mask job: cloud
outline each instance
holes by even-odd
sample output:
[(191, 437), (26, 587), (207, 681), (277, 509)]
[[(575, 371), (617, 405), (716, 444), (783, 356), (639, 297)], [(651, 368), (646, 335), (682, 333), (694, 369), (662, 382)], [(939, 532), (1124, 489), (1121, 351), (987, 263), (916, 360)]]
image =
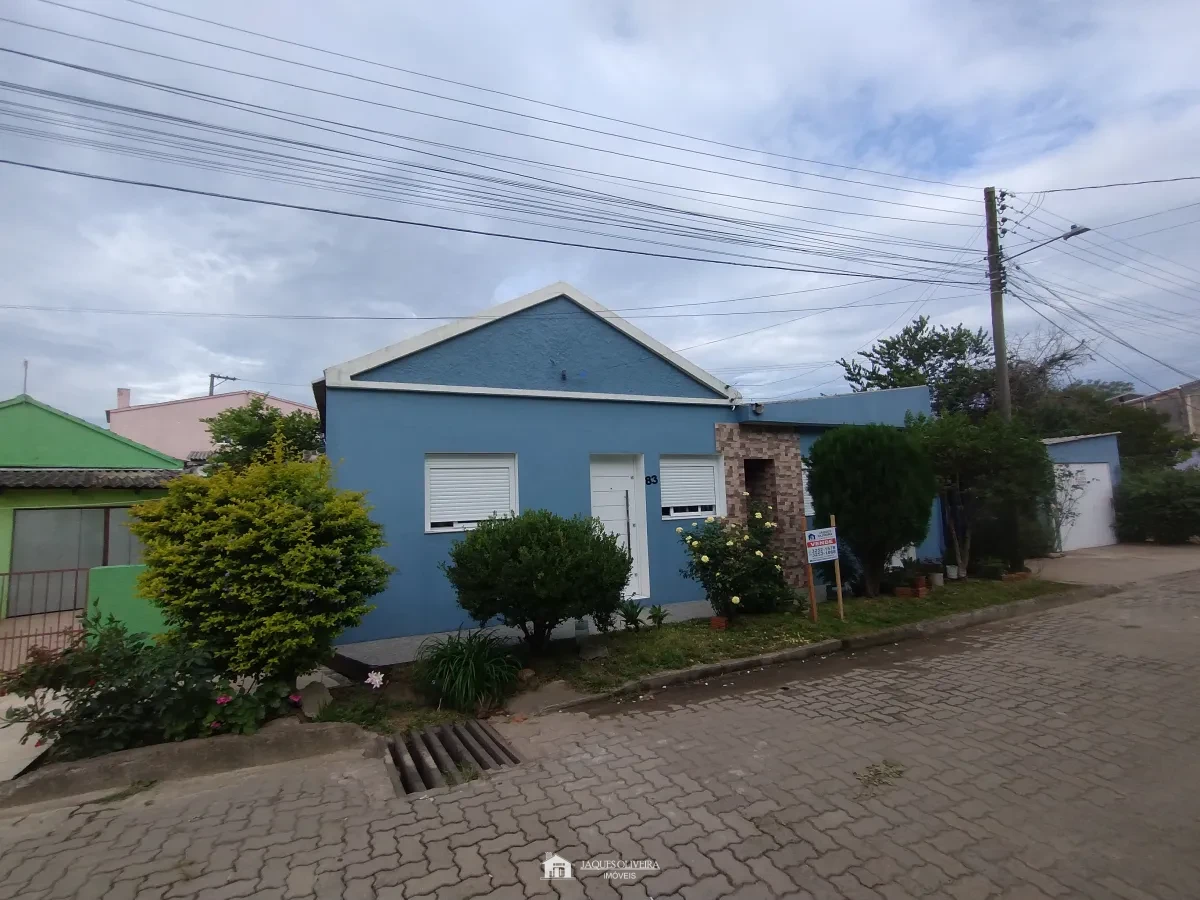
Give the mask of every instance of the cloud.
[[(1037, 196), (1036, 188), (1190, 173), (1200, 129), (1200, 93), (1191, 74), (1200, 9), (1181, 0), (1143, 8), (1112, 1), (1084, 5), (849, 2), (824, 6), (689, 4), (687, 12), (657, 4), (455, 2), (401, 7), (371, 0), (352, 18), (288, 3), (234, 4), (206, 5), (204, 16), (410, 69), (731, 144), (962, 185), (995, 184), (1015, 191), (1007, 244), (1022, 249), (1077, 222), (1095, 227), (1200, 199), (1200, 185), (1183, 184)], [(790, 265), (896, 273), (935, 260), (970, 287), (871, 282), (821, 292), (673, 310), (694, 316), (631, 319), (649, 333), (706, 365), (766, 396), (843, 387), (831, 363), (924, 311), (940, 322), (987, 326), (980, 192), (761, 155), (771, 169), (732, 162), (749, 154), (266, 42), (131, 5), (93, 7), (109, 14), (403, 86), (587, 126), (589, 132), (294, 66), (22, 0), (10, 12), (17, 19), (351, 97), (336, 97), (9, 25), (2, 43), (20, 50), (364, 128), (355, 138), (341, 125), (309, 127), (26, 59), (5, 58), (10, 81), (366, 154), (336, 162), (377, 173), (336, 175), (338, 190), (411, 192), (417, 165), (543, 180), (549, 188), (605, 192), (655, 205), (619, 211), (646, 232), (572, 218), (607, 208), (593, 199), (555, 195), (557, 220), (537, 219), (538, 209), (452, 209), (458, 176), (421, 170), (439, 183), (391, 201), (137, 158), (0, 131), (4, 157), (115, 176), (455, 226), (682, 253), (631, 237), (779, 259)], [(612, 308), (717, 300), (828, 286), (841, 278), (634, 257), (324, 216), (0, 167), (0, 254), (7, 304), (156, 311), (421, 316), (470, 314), (554, 280), (568, 280)], [(0, 396), (20, 390), (21, 358), (31, 359), (31, 390), (42, 399), (96, 421), (121, 386), (133, 386), (139, 402), (202, 392), (215, 371), (304, 402), (323, 368), (437, 325), (432, 321), (358, 322), (111, 315), (0, 310)], [(1023, 256), (1025, 270), (1140, 347), (1186, 369), (1195, 337), (1184, 330), (1200, 279), (1187, 260), (1196, 225), (1123, 244), (1115, 239), (1187, 220), (1185, 212), (1125, 225)], [(1178, 381), (1177, 374), (1110, 342), (1104, 352), (1159, 388)], [(735, 220), (695, 219), (705, 238), (657, 233), (665, 214), (657, 205)], [(783, 309), (908, 300), (816, 314), (702, 315), (740, 309)], [(114, 138), (17, 118), (0, 106), (0, 126), (46, 129), (91, 141)], [(1045, 324), (1017, 298), (1009, 298), (1010, 334)], [(3, 89), (0, 100), (103, 115)], [(722, 243), (750, 230), (771, 248)], [(1122, 378), (1110, 364), (1097, 360), (1086, 375)], [(599, 131), (692, 148), (695, 153), (621, 139)], [(1079, 335), (1088, 327), (1042, 308)], [(333, 158), (273, 147), (327, 165)], [(817, 172), (866, 184), (817, 179), (799, 172)], [(954, 221), (966, 227), (917, 224), (921, 218)], [(791, 318), (791, 324), (724, 339)], [(505, 191), (495, 181), (470, 190)], [(183, 151), (144, 141), (155, 152)]]

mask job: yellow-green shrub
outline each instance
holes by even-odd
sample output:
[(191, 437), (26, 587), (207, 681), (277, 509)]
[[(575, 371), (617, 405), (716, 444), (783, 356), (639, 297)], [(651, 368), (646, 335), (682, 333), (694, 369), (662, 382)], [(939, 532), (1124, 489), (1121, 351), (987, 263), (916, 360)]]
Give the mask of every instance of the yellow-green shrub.
[(330, 463), (323, 457), (313, 462), (288, 461), (278, 439), (272, 451), (240, 471), (223, 467), (208, 477), (184, 476), (171, 482), (166, 496), (134, 507), (131, 529), (143, 543), (146, 568), (139, 581), (139, 590), (161, 608), (168, 626), (186, 640), (209, 651), (220, 672), (292, 680), (328, 659), (334, 639), (345, 629), (357, 625), (370, 607), (366, 600), (384, 588), (391, 568), (373, 553), (384, 544), (382, 527), (370, 520), (364, 494), (332, 488)]

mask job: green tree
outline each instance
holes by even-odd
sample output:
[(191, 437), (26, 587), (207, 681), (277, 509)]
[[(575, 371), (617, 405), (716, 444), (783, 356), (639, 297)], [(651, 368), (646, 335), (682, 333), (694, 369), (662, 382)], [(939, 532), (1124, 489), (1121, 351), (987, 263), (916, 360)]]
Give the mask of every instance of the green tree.
[(482, 626), (497, 617), (507, 626), (520, 629), (530, 649), (543, 651), (555, 626), (568, 619), (591, 615), (598, 621), (612, 621), (630, 574), (633, 561), (616, 536), (607, 532), (598, 519), (578, 517), (568, 519), (545, 510), (527, 510), (516, 516), (491, 518), (480, 523), (449, 549), (450, 562), (440, 565), (457, 593), (459, 605)]
[(840, 538), (847, 542), (862, 565), (867, 594), (876, 595), (888, 561), (898, 551), (921, 542), (927, 534), (937, 485), (928, 459), (911, 433), (883, 425), (841, 426), (825, 433), (813, 444), (808, 459), (809, 485), (818, 518), (827, 521), (830, 514), (836, 515)]
[(329, 659), (333, 641), (344, 629), (358, 625), (370, 608), (367, 599), (385, 588), (391, 568), (373, 553), (384, 545), (382, 527), (370, 520), (364, 494), (332, 488), (330, 463), (322, 457), (311, 463), (287, 459), (280, 436), (265, 455), (242, 469), (223, 467), (206, 477), (184, 476), (171, 482), (166, 496), (134, 506), (130, 529), (143, 542), (146, 568), (139, 581), (141, 593), (161, 607), (168, 626), (189, 642), (208, 650), (221, 671), (230, 674), (282, 679), (290, 682)]
[(263, 397), (254, 396), (246, 406), (229, 408), (212, 417), (204, 419), (215, 446), (215, 452), (208, 460), (210, 465), (244, 467), (267, 448), (276, 434), (282, 434), (286, 442), (288, 456), (298, 459), (325, 452), (319, 417), (298, 409), (285, 415), (277, 408), (267, 403)]
[(1154, 410), (1113, 403), (1114, 387), (1128, 387), (1121, 383), (1075, 382), (1042, 398), (1039, 402), (1021, 410), (1021, 414), (1040, 437), (1051, 437), (1118, 432), (1117, 439), (1122, 466), (1132, 471), (1169, 467), (1179, 461), (1198, 445), (1196, 439), (1171, 429), (1166, 415)]
[(869, 368), (855, 360), (838, 360), (844, 371), (846, 380), (855, 392), (929, 384), (934, 412), (986, 409), (989, 404), (993, 380), (991, 363), (992, 347), (987, 333), (981, 329), (973, 331), (959, 324), (952, 328), (931, 326), (929, 317), (920, 316), (895, 335), (876, 342), (871, 349), (858, 354), (870, 364)]
[(970, 560), (972, 538), (984, 516), (1000, 516), (1011, 522), (1011, 511), (1035, 516), (1052, 497), (1055, 485), (1053, 467), (1044, 444), (1019, 421), (1007, 422), (996, 413), (977, 421), (960, 412), (934, 418), (909, 418), (909, 429), (932, 463), (957, 563), (964, 572)]

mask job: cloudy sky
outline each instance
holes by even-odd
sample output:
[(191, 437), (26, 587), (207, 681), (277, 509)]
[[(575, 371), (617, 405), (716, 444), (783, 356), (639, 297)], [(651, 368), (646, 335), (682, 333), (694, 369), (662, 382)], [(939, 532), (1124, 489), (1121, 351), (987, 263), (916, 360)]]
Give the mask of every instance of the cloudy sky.
[[(845, 390), (834, 362), (923, 312), (942, 324), (988, 325), (981, 186), (1012, 190), (1005, 247), (1011, 256), (1078, 223), (1098, 230), (1024, 254), (1007, 304), (1010, 338), (1051, 324), (1094, 341), (1100, 354), (1082, 375), (1138, 380), (1141, 390), (1167, 387), (1198, 371), (1196, 307), (1200, 294), (1200, 181), (1042, 194), (1045, 189), (1200, 174), (1200, 68), (1194, 56), (1200, 9), (1195, 2), (833, 3), (442, 2), (437, 4), (153, 1), (158, 5), (344, 56), (267, 39), (122, 0), (12, 0), (0, 20), (0, 158), (51, 167), (346, 212), (716, 261), (724, 264), (605, 252), (264, 206), (0, 165), (0, 397), (19, 393), (26, 358), (32, 395), (97, 422), (125, 385), (139, 403), (203, 393), (210, 371), (304, 402), (322, 369), (439, 324), (427, 317), (469, 315), (555, 280), (568, 281), (756, 399)], [(272, 316), (360, 316), (340, 320)]]

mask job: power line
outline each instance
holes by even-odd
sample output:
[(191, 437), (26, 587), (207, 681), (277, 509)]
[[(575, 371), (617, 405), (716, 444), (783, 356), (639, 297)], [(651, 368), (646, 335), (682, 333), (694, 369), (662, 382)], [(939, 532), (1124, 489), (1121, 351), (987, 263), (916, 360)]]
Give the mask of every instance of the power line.
[(1089, 314), (1080, 310), (1052, 289), (1042, 285), (1042, 289), (1046, 291), (1092, 324), (1093, 330), (1134, 352), (1190, 380), (1196, 380), (1197, 376), (1187, 372), (1155, 356), (1140, 349), (1127, 340), (1100, 326)]
[[(311, 321), (466, 321), (470, 320), (493, 321), (506, 316), (479, 314), (454, 315), (450, 314), (427, 315), (340, 314), (260, 313), (231, 312), (206, 310), (163, 310), (111, 307), (89, 307), (45, 306), (30, 304), (0, 304), (1, 310), (121, 315), (133, 316), (213, 319)], [(766, 315), (797, 312), (816, 313), (849, 309), (850, 303), (837, 306), (752, 310), (674, 313), (652, 313), (634, 312), (616, 316), (617, 310), (608, 310), (615, 315), (595, 314), (602, 318), (639, 319), (652, 318), (690, 318), (718, 316)], [(574, 313), (532, 313), (523, 317), (530, 319), (553, 319), (574, 318)], [(860, 308), (912, 304), (911, 300), (855, 304), (853, 308)], [(968, 294), (935, 299), (944, 300), (957, 299)]]
[[(338, 121), (188, 89), (0, 46), (0, 51), (57, 66), (245, 112), (288, 123), (392, 147), (427, 156), (565, 187), (562, 183), (408, 146), (399, 145), (363, 135), (380, 135), (414, 143), (515, 162), (521, 165), (549, 168), (643, 186), (670, 187), (696, 194), (745, 200), (756, 203), (863, 217), (949, 227), (975, 227), (971, 223), (948, 222), (832, 208), (734, 194), (625, 176), (461, 146)], [(869, 234), (879, 233), (818, 222), (822, 226)], [(327, 125), (349, 129), (360, 134), (347, 134)], [(669, 196), (681, 195), (641, 187), (651, 193), (663, 193)], [(703, 200), (714, 205), (731, 206), (717, 201)], [(636, 202), (624, 197), (625, 202)]]
[[(397, 84), (246, 48), (75, 6), (55, 0), (40, 0), (48, 5), (128, 25), (270, 60), (432, 98), (600, 135), (747, 165), (787, 172), (818, 178), (963, 202), (971, 202), (967, 198), (900, 187), (800, 170), (790, 167), (773, 165), (618, 133), (567, 122)], [(863, 199), (858, 195), (838, 194)]]
[[(891, 280), (927, 284), (929, 280), (896, 275), (881, 275), (837, 270), (804, 268), (773, 264), (763, 264), (667, 254), (650, 251), (577, 243), (524, 235), (520, 235), (381, 216), (242, 196), (110, 176), (46, 166), (0, 158), (0, 164), (8, 165), (111, 183), (153, 188), (172, 192), (343, 217), (419, 227), (450, 232), (495, 237), (513, 240), (657, 258), (741, 267), (818, 274), (842, 275), (870, 279)], [(941, 281), (937, 283), (972, 286), (971, 282)]]
[[(1031, 294), (1028, 298), (1020, 292), (1013, 290), (1013, 295), (1028, 308), (1055, 328), (1074, 340), (1079, 340), (1078, 336), (1073, 334), (1038, 309), (1034, 304), (1035, 302), (1052, 309), (1056, 309), (1045, 301), (1037, 300)], [(1156, 391), (1160, 390), (1140, 376), (1136, 375), (1116, 361), (1104, 355), (1097, 349), (1093, 347), (1092, 352), (1134, 380), (1150, 387)]]
[(719, 141), (629, 120), (536, 99), (518, 94), (430, 74), (283, 38), (174, 10), (139, 0), (127, 0), (135, 5), (267, 40), (389, 70), (559, 110), (650, 131), (721, 147), (851, 171), (859, 171), (886, 177), (947, 186), (976, 191), (976, 187), (935, 180), (813, 159)]
[(1193, 208), (1200, 205), (1200, 201), (1195, 202), (1169, 208), (1168, 209), (1141, 215), (1098, 226), (1094, 226), (1092, 230), (1096, 231), (1111, 228), (1128, 223), (1166, 214), (1184, 209)]
[[(1187, 181), (1200, 181), (1200, 175), (1194, 176), (1184, 176), (1156, 179), (1150, 179), (1135, 181), (1110, 183), (1059, 188), (1041, 189), (1040, 193), (1051, 193), (1070, 192), (1101, 189), (1120, 187), (1182, 182)], [(1034, 193), (1029, 190), (1022, 193)]]
[[(262, 179), (381, 199), (396, 200), (391, 195), (397, 191), (402, 195), (412, 194), (413, 188), (392, 188), (393, 183), (415, 185), (420, 183), (398, 178), (374, 170), (330, 164), (306, 158), (270, 153), (241, 145), (199, 140), (199, 152), (209, 154), (205, 159), (168, 154), (143, 148), (69, 137), (61, 134), (0, 125), (0, 129), (44, 140), (85, 146), (122, 154), (162, 160), (194, 168), (215, 169)], [(761, 236), (751, 236), (725, 226), (722, 231), (706, 231), (658, 219), (618, 218), (570, 204), (548, 207), (540, 201), (530, 206), (531, 200), (508, 198), (510, 207), (515, 201), (518, 209), (551, 218), (601, 222), (641, 231), (655, 231), (702, 239), (838, 258), (864, 259), (873, 258), (877, 265), (898, 268), (890, 259), (903, 260), (910, 268), (912, 263), (933, 263), (941, 268), (946, 262), (881, 251), (868, 251), (824, 240), (825, 247), (816, 244), (804, 247), (764, 240)], [(136, 138), (144, 142), (194, 149), (191, 143), (198, 140), (189, 136), (138, 127), (103, 119), (67, 113), (70, 117), (117, 127), (116, 133), (109, 128), (95, 128), (68, 121), (65, 126), (75, 129), (124, 136), (121, 128), (132, 129)], [(281, 164), (285, 171), (299, 170), (305, 173), (331, 174), (335, 177), (343, 177), (347, 172), (354, 183), (366, 178), (368, 182), (383, 179), (390, 187), (372, 187), (377, 191), (384, 190), (385, 196), (360, 190), (347, 190), (332, 186), (345, 182), (313, 181), (311, 175), (279, 177), (276, 173)], [(270, 168), (266, 171), (211, 161), (211, 156), (247, 158), (258, 161), (256, 157), (265, 153)], [(438, 187), (437, 198), (464, 201), (480, 207), (503, 208), (503, 204), (481, 202), (476, 195)], [(58, 119), (48, 119), (23, 112), (6, 111), (3, 107), (12, 106), (49, 112), (58, 115), (57, 111), (0, 100), (0, 114), (63, 125)], [(629, 239), (625, 236), (566, 226), (557, 226), (565, 230)], [(543, 226), (544, 223), (488, 213), (493, 218)], [(409, 205), (437, 208), (457, 208), (408, 200)], [(483, 196), (499, 200), (506, 196), (484, 192)], [(639, 239), (646, 243), (663, 245), (664, 242)], [(729, 224), (754, 225), (729, 220)], [(681, 245), (667, 243), (666, 246), (677, 247)], [(419, 189), (415, 196), (423, 196)], [(554, 212), (557, 208), (568, 212)]]
[(409, 114), (478, 128), (524, 138), (697, 172), (794, 190), (815, 192), (872, 202), (963, 216), (976, 217), (973, 213), (879, 198), (874, 198), (808, 187), (664, 160), (542, 135), (532, 134), (498, 126), (431, 112), (315, 87), (161, 53), (45, 26), (0, 16), (0, 21), (146, 56), (322, 95)]

